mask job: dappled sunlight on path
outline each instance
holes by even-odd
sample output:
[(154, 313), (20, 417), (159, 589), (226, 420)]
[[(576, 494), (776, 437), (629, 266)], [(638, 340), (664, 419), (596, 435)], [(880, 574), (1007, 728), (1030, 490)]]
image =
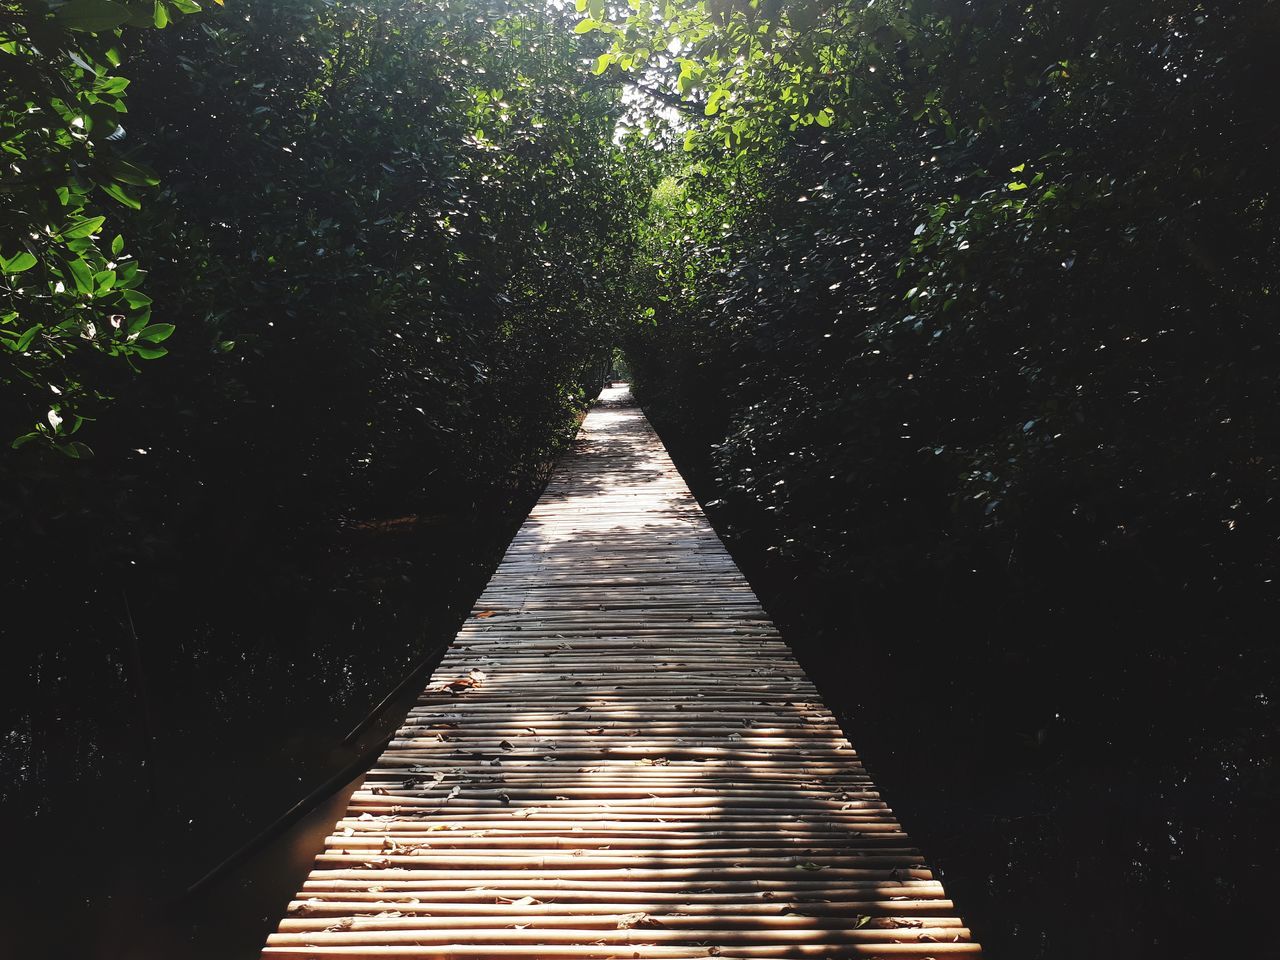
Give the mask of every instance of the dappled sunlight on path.
[(424, 693), (350, 805), (263, 955), (271, 957), (569, 958), (824, 957), (938, 957), (979, 953), (942, 890), (873, 787), (844, 736), (751, 592), (625, 388), (606, 390)]

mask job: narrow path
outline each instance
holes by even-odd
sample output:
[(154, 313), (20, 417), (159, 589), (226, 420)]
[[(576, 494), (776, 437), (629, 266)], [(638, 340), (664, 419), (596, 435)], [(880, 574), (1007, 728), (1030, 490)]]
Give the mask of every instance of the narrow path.
[(733, 563), (626, 388), (606, 390), (416, 706), (351, 802), (263, 956), (326, 958), (642, 958), (937, 957), (979, 954), (979, 948), (858, 762), (855, 753)]

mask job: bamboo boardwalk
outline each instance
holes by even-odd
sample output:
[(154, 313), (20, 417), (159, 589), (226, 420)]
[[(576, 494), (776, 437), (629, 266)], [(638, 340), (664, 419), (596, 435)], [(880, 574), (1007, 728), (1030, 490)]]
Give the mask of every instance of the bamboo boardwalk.
[(421, 697), (349, 805), (263, 955), (275, 958), (530, 958), (939, 958), (980, 953), (944, 892), (879, 795), (838, 726), (760, 606), (625, 388), (606, 390)]

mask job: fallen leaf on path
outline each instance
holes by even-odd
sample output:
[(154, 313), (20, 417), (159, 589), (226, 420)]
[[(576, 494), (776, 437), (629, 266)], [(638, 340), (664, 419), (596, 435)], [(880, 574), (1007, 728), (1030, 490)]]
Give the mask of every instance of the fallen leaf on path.
[(661, 922), (655, 918), (644, 912), (628, 913), (620, 917), (617, 922), (617, 929), (626, 930), (634, 927), (657, 926), (662, 926)]

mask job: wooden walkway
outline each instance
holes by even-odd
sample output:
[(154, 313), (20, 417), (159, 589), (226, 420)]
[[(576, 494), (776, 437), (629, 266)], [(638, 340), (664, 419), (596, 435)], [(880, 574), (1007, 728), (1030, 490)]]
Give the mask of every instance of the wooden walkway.
[(947, 957), (980, 953), (937, 882), (874, 788), (845, 737), (760, 606), (626, 389), (609, 389), (595, 408), (421, 697), (341, 819), (263, 956), (302, 958), (638, 958)]

